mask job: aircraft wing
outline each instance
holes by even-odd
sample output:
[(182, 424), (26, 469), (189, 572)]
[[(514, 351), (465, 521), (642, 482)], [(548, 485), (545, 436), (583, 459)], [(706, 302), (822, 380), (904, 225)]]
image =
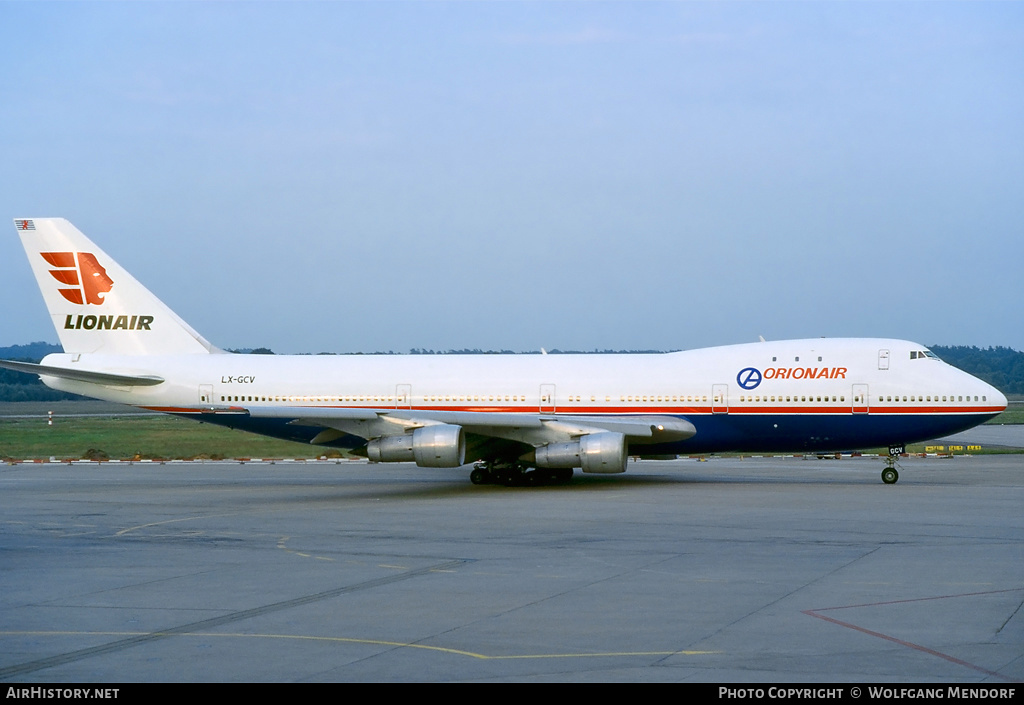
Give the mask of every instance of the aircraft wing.
[(696, 428), (687, 420), (679, 417), (650, 415), (622, 416), (571, 415), (528, 413), (502, 413), (401, 409), (358, 409), (314, 407), (258, 407), (247, 410), (253, 418), (289, 418), (296, 425), (318, 426), (369, 439), (405, 433), (426, 426), (442, 424), (461, 426), (468, 433), (486, 437), (505, 439), (534, 446), (577, 439), (582, 436), (605, 431), (620, 433), (634, 443), (659, 443), (683, 440), (696, 434)]
[(162, 384), (165, 380), (161, 377), (150, 375), (134, 375), (50, 366), (27, 362), (0, 360), (0, 368), (4, 368), (27, 373), (73, 380), (110, 386), (152, 386)]

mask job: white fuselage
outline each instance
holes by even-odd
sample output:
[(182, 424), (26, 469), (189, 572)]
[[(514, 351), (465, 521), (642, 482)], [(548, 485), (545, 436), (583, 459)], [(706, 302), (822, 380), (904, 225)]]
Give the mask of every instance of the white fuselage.
[[(64, 379), (44, 378), (51, 387), (172, 413), (196, 413), (205, 408), (242, 407), (255, 417), (268, 411), (295, 408), (391, 409), (605, 416), (647, 414), (683, 416), (695, 424), (699, 433), (679, 448), (746, 450), (832, 446), (811, 445), (814, 423), (888, 419), (892, 427), (891, 442), (923, 440), (954, 425), (971, 425), (1005, 409), (1006, 398), (991, 385), (925, 354), (925, 346), (893, 339), (813, 339), (736, 345), (664, 354), (506, 355), (396, 355), (286, 356), (225, 354), (166, 356), (82, 356), (74, 363), (68, 355), (50, 355), (43, 363), (69, 367), (80, 366), (128, 374), (157, 374), (168, 381), (156, 387), (111, 388)], [(724, 421), (756, 418), (806, 421), (772, 434), (759, 427), (753, 435), (741, 426), (723, 434)], [(843, 448), (878, 444), (877, 423), (860, 426), (872, 429), (864, 444), (852, 443), (854, 437), (829, 432)], [(717, 417), (701, 437), (702, 421)]]

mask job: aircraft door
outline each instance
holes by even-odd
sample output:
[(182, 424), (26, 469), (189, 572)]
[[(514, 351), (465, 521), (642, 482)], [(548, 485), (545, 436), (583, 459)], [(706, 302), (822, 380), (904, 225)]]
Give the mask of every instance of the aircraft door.
[(395, 409), (411, 409), (412, 405), (411, 384), (397, 384), (396, 387), (395, 398), (396, 402)]
[(868, 388), (868, 384), (852, 384), (852, 413), (857, 414), (865, 414), (869, 411)]
[(199, 403), (203, 405), (213, 405), (213, 385), (199, 385)]
[(728, 384), (714, 384), (712, 391), (712, 414), (724, 414), (728, 413)]
[(540, 413), (555, 413), (556, 409), (556, 397), (555, 399), (556, 388), (556, 384), (541, 384), (539, 395), (539, 409)]
[(887, 349), (881, 349), (878, 353), (878, 370), (888, 370), (889, 368), (890, 351)]

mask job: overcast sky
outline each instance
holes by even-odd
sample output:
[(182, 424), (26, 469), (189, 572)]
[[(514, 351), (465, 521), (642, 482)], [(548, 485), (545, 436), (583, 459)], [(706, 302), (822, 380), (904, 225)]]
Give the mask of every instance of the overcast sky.
[(1024, 3), (192, 3), (0, 3), (0, 55), (0, 208), (8, 233), (0, 238), (0, 345), (56, 339), (11, 221), (12, 217), (67, 217), (212, 342), (224, 348), (268, 346), (279, 352), (439, 349), (680, 349), (778, 338), (861, 336), (910, 338), (920, 344), (1024, 345)]

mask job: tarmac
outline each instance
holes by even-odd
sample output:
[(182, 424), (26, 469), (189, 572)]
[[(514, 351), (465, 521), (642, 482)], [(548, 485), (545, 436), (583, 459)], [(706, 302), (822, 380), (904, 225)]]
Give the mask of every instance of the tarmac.
[(810, 459), (790, 457), (631, 462), (624, 476), (577, 475), (569, 485), (532, 488), (471, 485), (467, 469), (444, 470), (356, 462), (20, 464), (0, 466), (0, 683), (146, 682), (492, 681), (790, 683), (984, 683), (995, 687), (1024, 680), (1024, 455), (904, 458), (898, 484), (881, 483), (881, 458)]

